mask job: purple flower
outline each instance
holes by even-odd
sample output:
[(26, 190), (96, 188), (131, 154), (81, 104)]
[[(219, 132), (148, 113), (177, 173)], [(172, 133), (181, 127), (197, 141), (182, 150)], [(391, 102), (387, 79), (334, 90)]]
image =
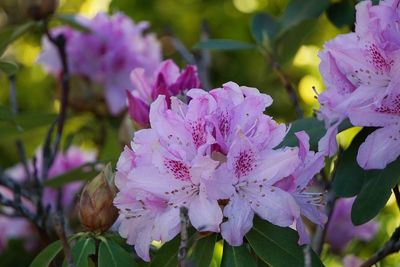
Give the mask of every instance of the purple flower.
[[(51, 31), (54, 36), (63, 33), (66, 38), (67, 45), (66, 49), (70, 71), (72, 75), (77, 75), (88, 79), (104, 86), (104, 95), (111, 114), (115, 115), (119, 113), (126, 107), (125, 98), (126, 90), (131, 90), (135, 89), (130, 82), (129, 76), (132, 70), (136, 68), (143, 68), (145, 75), (150, 77), (156, 69), (161, 61), (161, 52), (160, 45), (153, 34), (143, 34), (144, 30), (149, 26), (147, 22), (142, 22), (135, 24), (127, 17), (121, 13), (117, 13), (111, 16), (102, 13), (98, 13), (93, 19), (88, 19), (80, 17), (77, 18), (81, 24), (90, 29), (89, 33), (77, 31), (67, 27), (56, 28)], [(61, 66), (58, 54), (54, 46), (50, 43), (48, 39), (44, 37), (43, 42), (43, 50), (37, 61), (44, 66), (45, 70), (56, 75), (61, 74)]]
[(368, 241), (374, 237), (378, 230), (378, 223), (374, 221), (371, 221), (365, 224), (358, 226), (353, 226), (351, 219), (351, 208), (354, 201), (354, 197), (349, 199), (338, 199), (335, 204), (331, 219), (327, 229), (326, 240), (330, 245), (332, 250), (336, 252), (342, 252), (346, 247), (352, 240), (357, 239), (364, 241)]
[(370, 135), (360, 147), (357, 157), (358, 164), (365, 169), (381, 169), (398, 157), (400, 153), (399, 133), (400, 127), (398, 123), (400, 114), (400, 94), (398, 74), (400, 43), (400, 31), (397, 25), (400, 13), (397, 0), (384, 0), (374, 7), (370, 1), (363, 1), (357, 5), (357, 13), (356, 32), (340, 35), (333, 40), (325, 44), (324, 49), (320, 54), (321, 61), (320, 69), (327, 87), (326, 91), (318, 97), (321, 107), (319, 117), (325, 120), (328, 131), (324, 138), (320, 140), (320, 150), (331, 156), (336, 152), (337, 146), (335, 138), (338, 126), (345, 118), (349, 118), (353, 126), (380, 127)]
[(131, 118), (142, 126), (147, 127), (149, 124), (149, 118), (150, 104), (160, 95), (165, 95), (167, 103), (170, 105), (170, 97), (178, 95), (183, 93), (187, 90), (200, 87), (200, 81), (197, 75), (196, 67), (189, 65), (181, 72), (176, 64), (171, 60), (164, 60), (159, 66), (153, 75), (149, 78), (146, 77), (144, 69), (138, 68), (132, 71), (131, 76), (131, 80), (134, 90), (127, 92), (128, 110)]

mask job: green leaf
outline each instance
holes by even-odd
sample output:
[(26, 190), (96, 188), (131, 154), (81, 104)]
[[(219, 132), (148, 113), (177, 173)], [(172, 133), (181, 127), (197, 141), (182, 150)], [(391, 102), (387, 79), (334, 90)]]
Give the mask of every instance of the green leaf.
[(211, 235), (200, 239), (195, 243), (192, 256), (194, 264), (194, 266), (202, 267), (205, 266), (209, 266), (211, 262), (214, 250), (215, 245), (217, 238), (217, 234), (213, 234)]
[(224, 242), (223, 253), (221, 265), (221, 267), (256, 267), (256, 265), (248, 249), (243, 245), (239, 247), (233, 247), (228, 244), (229, 243)]
[(33, 20), (13, 28), (9, 28), (4, 30), (0, 32), (0, 56), (3, 54), (8, 46), (9, 45), (20, 37), (28, 31), (34, 28), (36, 24)]
[(355, 8), (353, 4), (349, 1), (348, 0), (344, 0), (336, 3), (332, 3), (329, 7), (326, 12), (327, 16), (332, 23), (337, 27), (340, 28), (344, 26), (350, 26), (354, 25), (355, 19)]
[(213, 39), (197, 43), (193, 49), (202, 50), (200, 49), (211, 50), (237, 50), (254, 49), (256, 46), (252, 44), (233, 40)]
[(358, 225), (364, 224), (374, 218), (381, 210), (385, 205), (390, 197), (392, 188), (400, 182), (400, 159), (391, 163), (384, 170), (373, 170), (366, 173), (364, 182), (361, 190), (354, 202), (352, 207), (351, 216), (353, 224)]
[(284, 140), (280, 146), (297, 146), (298, 144), (297, 137), (296, 139), (295, 133), (301, 131), (306, 131), (310, 138), (310, 148), (314, 150), (318, 150), (318, 140), (325, 135), (326, 131), (324, 123), (316, 118), (307, 118), (303, 119), (299, 119), (291, 123), (290, 129)]
[(3, 61), (5, 60), (0, 60), (0, 70), (5, 73), (5, 74), (9, 76), (13, 75), (17, 72), (19, 68), (17, 64), (11, 62)]
[(271, 49), (272, 48), (275, 35), (278, 29), (278, 24), (274, 18), (268, 14), (266, 13), (261, 13), (261, 12), (255, 14), (252, 19), (251, 26), (251, 30), (253, 38), (255, 39), (257, 43), (267, 48), (267, 49)]
[(63, 186), (66, 184), (76, 181), (84, 180), (88, 180), (96, 176), (99, 172), (95, 170), (94, 166), (95, 168), (96, 163), (88, 163), (79, 167), (64, 173), (63, 174), (47, 180), (42, 184), (47, 187), (58, 188)]
[[(246, 238), (254, 251), (264, 262), (274, 267), (288, 267), (286, 266), (300, 267), (304, 266), (304, 257), (303, 248), (298, 245), (298, 236), (297, 232), (289, 228), (283, 228), (272, 224), (259, 218), (255, 218), (254, 221), (253, 228), (246, 234)], [(312, 267), (323, 266), (323, 265), (318, 256), (311, 250), (312, 262)]]
[(340, 156), (334, 180), (333, 181), (333, 189), (339, 197), (350, 197), (354, 196), (359, 193), (362, 187), (366, 171), (361, 168), (358, 164), (356, 159), (358, 152), (359, 147), (364, 141), (367, 136), (372, 132), (371, 128), (365, 128), (359, 132), (353, 140), (351, 144)]
[(282, 26), (281, 33), (288, 30), (301, 23), (305, 21), (310, 19), (317, 18), (325, 11), (329, 4), (329, 0), (306, 0), (308, 1), (300, 0), (291, 0), (285, 10), (281, 17), (281, 22)]
[(165, 267), (176, 267), (178, 264), (177, 254), (180, 243), (180, 236), (177, 236), (172, 240), (162, 245), (162, 247), (157, 251), (155, 255), (152, 259), (150, 266), (152, 267), (156, 267), (160, 266)]
[(29, 267), (45, 267), (49, 266), (52, 261), (62, 249), (62, 244), (59, 240), (52, 243), (40, 252), (32, 262)]
[(119, 245), (112, 240), (102, 238), (99, 248), (98, 257), (98, 267), (133, 267), (137, 266), (135, 261), (131, 254), (130, 254), (124, 249)]
[(88, 33), (92, 31), (87, 27), (81, 24), (77, 19), (76, 15), (72, 14), (58, 14), (53, 17), (53, 18), (58, 20), (62, 23), (67, 25), (79, 31)]
[(15, 119), (14, 115), (9, 108), (4, 106), (0, 106), (0, 122), (2, 121), (6, 122), (10, 122), (15, 123)]
[(90, 238), (82, 238), (78, 241), (76, 243), (72, 249), (72, 254), (74, 263), (76, 267), (88, 267), (88, 259), (89, 255), (93, 255), (96, 251), (96, 247), (94, 239), (89, 237)]

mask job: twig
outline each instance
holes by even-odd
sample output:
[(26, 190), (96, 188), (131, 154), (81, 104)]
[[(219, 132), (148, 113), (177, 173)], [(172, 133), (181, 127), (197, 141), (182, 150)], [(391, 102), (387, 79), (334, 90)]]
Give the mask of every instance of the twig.
[(181, 231), (180, 236), (181, 234), (181, 240), (178, 252), (178, 257), (179, 267), (186, 267), (186, 260), (185, 262), (188, 244), (188, 227), (189, 223), (188, 214), (188, 209), (185, 207), (181, 207), (180, 210), (181, 227)]
[(27, 163), (25, 150), (23, 145), (22, 141), (18, 139), (16, 142), (17, 149), (18, 153), (19, 159), (24, 169), (26, 179), (29, 181), (31, 180), (31, 174)]
[(394, 253), (398, 252), (400, 249), (400, 227), (397, 227), (394, 232), (390, 238), (378, 252), (376, 253), (361, 265), (360, 267), (368, 267), (372, 266), (380, 261), (387, 256)]
[(304, 267), (312, 267), (311, 263), (311, 259), (310, 244), (308, 244), (303, 248), (304, 260)]
[(9, 85), (10, 83), (9, 92), (9, 98), (12, 109), (13, 114), (16, 115), (18, 111), (18, 107), (16, 95), (16, 82), (15, 75), (11, 75), (7, 78), (9, 78)]
[[(200, 54), (200, 58), (197, 60), (197, 64), (199, 73), (199, 77), (202, 83), (203, 89), (207, 90), (211, 90), (211, 86), (209, 74), (209, 68), (211, 64), (211, 53), (208, 49), (203, 49)], [(201, 24), (201, 31), (200, 40), (204, 42), (204, 41), (208, 41), (210, 33), (209, 26), (207, 22), (208, 21), (203, 20)]]
[(54, 227), (59, 238), (62, 244), (65, 257), (67, 261), (69, 267), (73, 267), (75, 266), (71, 252), (71, 249), (68, 242), (65, 231), (65, 222), (64, 217), (61, 213), (57, 213), (53, 219)]
[(396, 202), (399, 209), (400, 209), (400, 194), (398, 185), (396, 184), (394, 188), (393, 187), (393, 192), (395, 196)]
[[(35, 225), (39, 226), (40, 227), (36, 222), (36, 216), (19, 201), (12, 200), (5, 198), (0, 192), (0, 204), (6, 207), (8, 207), (12, 208), (20, 215), (35, 223)], [(15, 197), (15, 193), (14, 191), (14, 195)]]
[(168, 35), (170, 39), (172, 44), (176, 50), (180, 55), (187, 63), (188, 64), (194, 65), (196, 64), (196, 60), (192, 53), (190, 52), (182, 42), (182, 41), (175, 36), (171, 28), (170, 27), (166, 27), (165, 30), (166, 34)]

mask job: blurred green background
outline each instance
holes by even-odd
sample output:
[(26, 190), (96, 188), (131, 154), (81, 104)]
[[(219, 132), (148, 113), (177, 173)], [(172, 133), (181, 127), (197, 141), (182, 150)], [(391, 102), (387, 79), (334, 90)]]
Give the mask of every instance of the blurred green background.
[[(164, 58), (174, 58), (182, 67), (185, 63), (170, 43), (166, 34), (167, 28), (190, 49), (200, 40), (200, 24), (205, 20), (209, 24), (210, 38), (239, 40), (245, 42), (254, 42), (250, 30), (251, 17), (257, 12), (266, 12), (274, 16), (280, 16), (287, 6), (287, 0), (151, 0), (61, 0), (57, 13), (76, 13), (90, 17), (101, 11), (113, 13), (119, 11), (123, 12), (135, 21), (147, 20), (151, 23), (150, 31), (155, 32), (162, 42)], [(21, 68), (16, 77), (17, 98), (20, 114), (35, 114), (43, 120), (42, 125), (33, 127), (29, 131), (17, 132), (9, 125), (0, 125), (0, 168), (6, 168), (18, 162), (14, 140), (18, 137), (25, 141), (28, 156), (32, 155), (44, 138), (47, 127), (46, 120), (41, 114), (56, 113), (59, 107), (57, 81), (46, 73), (34, 62), (40, 50), (40, 32), (31, 32), (10, 46), (3, 58), (17, 62)], [(331, 1), (330, 5), (337, 5), (310, 22), (287, 42), (301, 41), (299, 46), (281, 62), (283, 69), (296, 89), (306, 116), (312, 116), (313, 110), (319, 108), (312, 87), (321, 92), (324, 88), (318, 69), (319, 59), (317, 55), (323, 44), (337, 35), (349, 31), (354, 17), (354, 1)], [(241, 85), (252, 86), (273, 97), (274, 103), (267, 112), (279, 121), (289, 122), (296, 119), (295, 113), (285, 89), (264, 58), (258, 50), (240, 50), (238, 51), (212, 51), (210, 72), (212, 87), (218, 87), (228, 81), (234, 81)], [(101, 159), (116, 159), (121, 149), (118, 139), (118, 130), (121, 118), (105, 120), (90, 113), (71, 114), (66, 126), (64, 143), (72, 142), (82, 146), (92, 147), (101, 141), (97, 134), (103, 127), (109, 127), (105, 147)], [(381, 225), (380, 231), (375, 239), (367, 244), (355, 241), (346, 252), (366, 258), (379, 248), (400, 222), (396, 205), (391, 198), (386, 208), (379, 218)], [(22, 10), (29, 1), (21, 0), (0, 0), (0, 28), (21, 23), (28, 19)], [(0, 74), (0, 105), (9, 105), (9, 83), (6, 75)], [(341, 266), (341, 255), (334, 255), (325, 250), (323, 259), (327, 266)], [(400, 266), (395, 263), (400, 260), (399, 256), (390, 256), (385, 261), (385, 266)], [(343, 136), (343, 143), (348, 143), (350, 137)]]

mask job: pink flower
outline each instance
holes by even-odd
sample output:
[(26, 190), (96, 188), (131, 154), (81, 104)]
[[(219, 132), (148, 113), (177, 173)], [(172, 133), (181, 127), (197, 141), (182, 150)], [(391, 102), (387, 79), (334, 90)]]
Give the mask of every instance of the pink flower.
[(150, 104), (160, 95), (165, 95), (166, 97), (167, 103), (170, 103), (170, 97), (178, 95), (185, 92), (187, 90), (200, 87), (200, 81), (197, 75), (196, 67), (189, 65), (181, 72), (176, 64), (171, 60), (164, 60), (150, 78), (146, 77), (145, 72), (143, 68), (137, 68), (132, 71), (131, 76), (131, 80), (134, 90), (127, 92), (128, 106), (128, 110), (131, 118), (136, 122), (143, 126), (148, 126), (149, 122), (149, 116)]
[(399, 19), (399, 12), (398, 1), (387, 0), (381, 1), (379, 5), (373, 6), (370, 1), (363, 1), (357, 5), (357, 13), (356, 32), (338, 36), (333, 40), (325, 44), (324, 51), (320, 53), (321, 62), (320, 69), (327, 87), (326, 91), (319, 96), (321, 106), (319, 117), (325, 120), (329, 132), (320, 142), (320, 150), (331, 156), (336, 152), (337, 145), (335, 138), (338, 126), (345, 118), (349, 118), (353, 126), (380, 127), (370, 135), (360, 147), (357, 159), (359, 165), (365, 169), (381, 169), (394, 160), (400, 155), (400, 145), (398, 141), (400, 128), (398, 124), (400, 113), (400, 93), (398, 75), (399, 56), (400, 46), (399, 29), (396, 24)]
[[(90, 33), (80, 32), (66, 27), (56, 28), (51, 31), (54, 36), (63, 33), (66, 38), (66, 49), (70, 71), (71, 74), (81, 76), (104, 86), (104, 95), (109, 109), (112, 114), (116, 115), (122, 111), (126, 106), (125, 99), (125, 91), (134, 89), (129, 79), (129, 75), (132, 70), (136, 68), (142, 68), (147, 76), (150, 76), (156, 69), (161, 60), (161, 54), (160, 45), (153, 34), (143, 34), (144, 30), (149, 26), (147, 22), (142, 22), (135, 24), (127, 17), (121, 13), (117, 13), (111, 16), (102, 13), (98, 13), (93, 19), (89, 19), (78, 17), (77, 19), (81, 24), (90, 29)], [(61, 66), (58, 54), (54, 46), (45, 37), (43, 40), (43, 50), (37, 61), (44, 66), (45, 70), (56, 75), (61, 74)]]
[[(254, 88), (237, 86), (233, 81), (209, 92), (199, 89), (192, 89), (186, 93), (190, 100), (187, 105), (176, 97), (161, 95), (150, 106), (150, 129), (144, 129), (137, 132), (131, 145), (132, 149), (125, 148), (117, 164), (116, 183), (120, 191), (114, 203), (120, 210), (120, 234), (127, 239), (128, 243), (134, 245), (139, 256), (148, 261), (149, 257), (148, 251), (151, 240), (159, 240), (165, 242), (173, 238), (179, 231), (179, 207), (188, 207), (190, 223), (199, 231), (221, 232), (224, 239), (231, 245), (242, 245), (244, 235), (249, 231), (255, 214), (275, 224), (282, 226), (290, 226), (300, 218), (300, 211), (307, 215), (308, 210), (315, 211), (306, 204), (296, 202), (323, 160), (322, 155), (316, 164), (308, 157), (314, 157), (314, 153), (308, 151), (308, 147), (274, 149), (283, 139), (286, 134), (286, 126), (275, 122), (272, 118), (262, 113), (272, 103), (272, 99)], [(297, 171), (301, 162), (305, 165), (295, 175), (301, 185), (301, 192), (290, 192), (275, 185), (279, 182)], [(223, 208), (218, 203), (228, 203)]]
[(353, 226), (351, 219), (351, 208), (354, 201), (354, 197), (349, 199), (338, 199), (335, 204), (331, 219), (327, 229), (326, 240), (330, 245), (332, 250), (335, 252), (339, 252), (343, 251), (346, 247), (352, 240), (356, 239), (364, 241), (369, 241), (374, 237), (378, 230), (378, 223), (375, 221), (371, 221), (365, 224), (358, 226)]

